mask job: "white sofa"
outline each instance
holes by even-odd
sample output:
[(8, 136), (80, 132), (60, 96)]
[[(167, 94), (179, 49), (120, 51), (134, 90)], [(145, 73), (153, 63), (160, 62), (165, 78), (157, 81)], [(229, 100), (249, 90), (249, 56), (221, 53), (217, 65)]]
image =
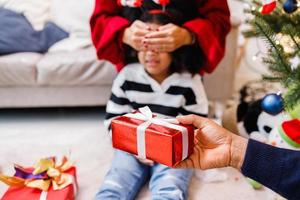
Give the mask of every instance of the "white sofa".
[[(62, 1), (58, 0), (29, 0), (25, 1), (19, 0), (0, 0), (0, 6), (23, 12), (28, 18), (34, 27), (38, 29), (42, 27), (44, 22), (50, 19), (59, 25), (70, 33), (70, 37), (54, 45), (47, 54), (43, 54), (26, 52), (0, 56), (0, 108), (35, 107), (90, 106), (94, 106), (105, 105), (109, 97), (111, 85), (115, 76), (117, 74), (113, 65), (107, 61), (97, 60), (95, 51), (91, 44), (88, 21), (94, 5), (94, 0), (66, 0)], [(235, 63), (237, 51), (237, 38), (238, 34), (239, 20), (233, 17), (232, 22), (232, 29), (227, 39), (226, 55), (214, 73), (205, 77), (204, 82), (209, 100), (216, 101), (223, 101), (231, 97), (233, 91), (233, 87), (235, 71)]]

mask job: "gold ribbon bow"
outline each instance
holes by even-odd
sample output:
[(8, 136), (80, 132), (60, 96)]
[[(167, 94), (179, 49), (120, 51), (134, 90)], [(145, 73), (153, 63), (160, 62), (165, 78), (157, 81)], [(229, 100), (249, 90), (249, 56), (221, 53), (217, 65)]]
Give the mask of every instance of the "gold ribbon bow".
[[(73, 176), (64, 172), (70, 169), (74, 165), (65, 157), (63, 157), (61, 164), (57, 165), (55, 158), (47, 158), (39, 160), (35, 166), (31, 174), (27, 169), (26, 169), (18, 165), (14, 166), (23, 173), (26, 173), (33, 176), (27, 176), (31, 178), (22, 178), (14, 176), (7, 176), (0, 173), (0, 180), (6, 184), (12, 186), (16, 186), (20, 187), (24, 186), (33, 188), (37, 188), (44, 191), (48, 191), (48, 190), (52, 183), (53, 190), (60, 190), (64, 188), (73, 183)], [(35, 178), (35, 175), (42, 175), (44, 178)]]

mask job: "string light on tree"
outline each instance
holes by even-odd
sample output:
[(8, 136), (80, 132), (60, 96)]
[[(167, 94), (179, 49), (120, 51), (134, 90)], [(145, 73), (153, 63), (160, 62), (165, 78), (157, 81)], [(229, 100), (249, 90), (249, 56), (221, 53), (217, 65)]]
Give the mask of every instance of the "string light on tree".
[(294, 70), (298, 68), (300, 64), (300, 60), (299, 56), (295, 56), (294, 58), (290, 59), (291, 67), (292, 70)]
[[(277, 34), (276, 37), (277, 39), (284, 49), (285, 52), (289, 54), (293, 54), (295, 48), (295, 44), (294, 42), (289, 35), (284, 35), (281, 33)], [(298, 40), (296, 37), (295, 40)], [(277, 42), (276, 43), (277, 45)]]
[(259, 51), (254, 55), (252, 56), (252, 60), (255, 61), (257, 60), (261, 52)]

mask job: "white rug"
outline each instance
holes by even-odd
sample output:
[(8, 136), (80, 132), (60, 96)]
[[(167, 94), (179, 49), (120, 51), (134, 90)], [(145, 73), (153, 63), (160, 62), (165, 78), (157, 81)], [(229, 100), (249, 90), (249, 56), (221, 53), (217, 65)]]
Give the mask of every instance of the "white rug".
[[(106, 134), (102, 123), (103, 119), (103, 109), (100, 109), (98, 115), (98, 107), (92, 111), (84, 112), (76, 110), (55, 110), (49, 111), (45, 110), (33, 111), (0, 111), (0, 170), (6, 174), (13, 175), (13, 163), (29, 166), (33, 165), (35, 161), (42, 157), (67, 155), (71, 152), (70, 158), (74, 161), (77, 167), (77, 171), (79, 187), (78, 200), (92, 200), (98, 189), (110, 165), (110, 161), (112, 157), (112, 150), (109, 139)], [(205, 183), (195, 178), (193, 178), (190, 188), (190, 200), (242, 200), (253, 199), (258, 200), (275, 199), (274, 193), (265, 188), (259, 191), (255, 190), (248, 184), (240, 173), (230, 168), (222, 169), (229, 176), (227, 181), (216, 183)], [(149, 194), (145, 186), (137, 199), (142, 200), (146, 200), (150, 199)], [(0, 183), (0, 196), (2, 196), (7, 188), (4, 184)]]

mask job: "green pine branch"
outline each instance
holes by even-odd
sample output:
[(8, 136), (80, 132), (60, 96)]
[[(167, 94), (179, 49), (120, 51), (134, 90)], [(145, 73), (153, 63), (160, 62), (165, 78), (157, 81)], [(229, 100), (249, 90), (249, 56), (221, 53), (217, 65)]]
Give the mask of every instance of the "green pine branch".
[[(243, 33), (245, 37), (258, 37), (263, 39), (269, 47), (267, 54), (263, 59), (263, 62), (268, 66), (270, 73), (263, 75), (263, 78), (269, 81), (275, 82), (279, 82), (288, 89), (284, 97), (285, 107), (288, 111), (300, 103), (300, 63), (296, 69), (292, 69), (290, 59), (296, 56), (300, 56), (300, 11), (290, 14), (285, 13), (282, 8), (284, 0), (277, 0), (277, 8), (272, 13), (264, 15), (260, 13), (261, 1), (259, 0), (238, 0), (238, 1), (250, 4), (250, 9), (245, 10), (245, 13), (252, 15), (246, 22), (250, 27)], [(286, 52), (284, 47), (277, 40), (281, 40), (278, 34), (285, 38), (289, 38), (292, 44), (289, 48), (289, 52)]]

